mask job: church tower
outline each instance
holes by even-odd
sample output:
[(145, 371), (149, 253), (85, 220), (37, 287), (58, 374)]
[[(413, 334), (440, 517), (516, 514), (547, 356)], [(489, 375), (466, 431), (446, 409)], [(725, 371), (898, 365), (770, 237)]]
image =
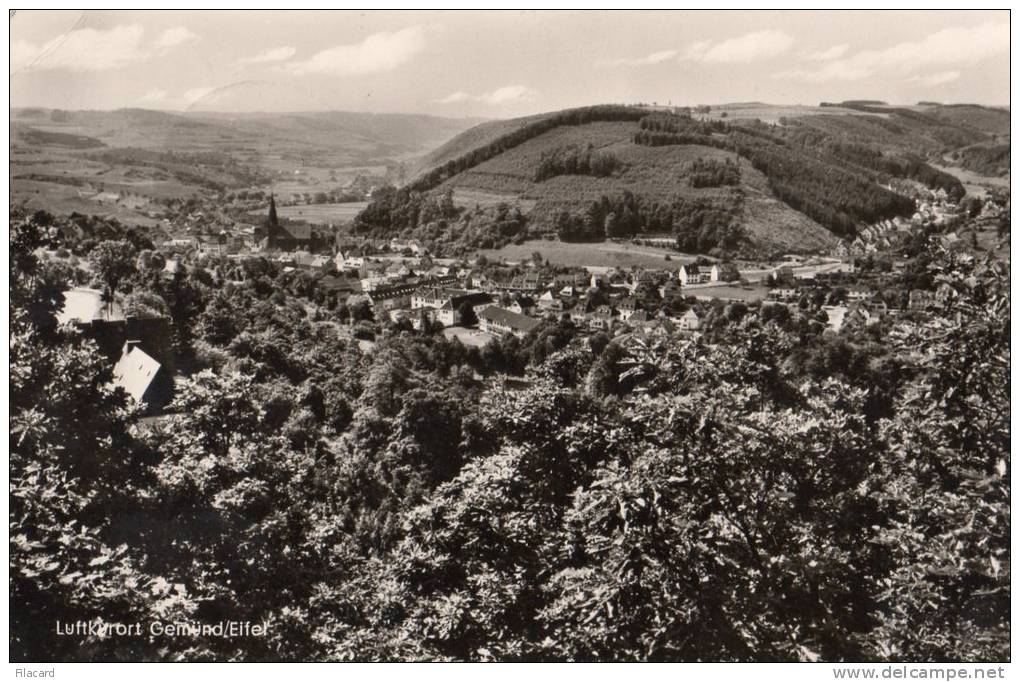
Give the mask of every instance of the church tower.
[(267, 249), (274, 249), (278, 247), (279, 229), (279, 225), (274, 196), (271, 192), (269, 211), (267, 223)]

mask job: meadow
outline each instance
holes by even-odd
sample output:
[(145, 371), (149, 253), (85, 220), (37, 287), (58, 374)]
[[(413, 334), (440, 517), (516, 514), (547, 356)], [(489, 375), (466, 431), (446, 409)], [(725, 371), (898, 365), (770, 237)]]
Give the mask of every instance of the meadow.
[[(312, 224), (337, 224), (349, 222), (362, 210), (367, 206), (367, 202), (346, 202), (344, 203), (332, 203), (288, 206), (278, 205), (277, 209), (279, 217), (306, 221)], [(265, 216), (265, 210), (261, 209), (252, 213), (252, 215)]]
[(490, 260), (503, 260), (518, 262), (530, 259), (533, 253), (539, 252), (543, 258), (555, 264), (570, 267), (583, 267), (610, 268), (617, 266), (625, 270), (635, 267), (664, 270), (677, 270), (682, 263), (694, 261), (695, 256), (679, 253), (669, 249), (615, 242), (587, 243), (568, 243), (555, 240), (529, 240), (519, 244), (510, 244), (499, 249), (478, 250), (478, 255), (484, 255)]

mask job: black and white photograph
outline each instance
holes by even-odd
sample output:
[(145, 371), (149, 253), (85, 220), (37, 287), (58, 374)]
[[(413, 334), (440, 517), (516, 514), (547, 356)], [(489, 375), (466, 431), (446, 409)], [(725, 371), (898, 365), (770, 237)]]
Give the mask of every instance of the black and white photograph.
[[(427, 669), (438, 680), (448, 672), (572, 675), (592, 667), (503, 666), (510, 663), (673, 663), (639, 669), (679, 679), (1007, 680), (1011, 661), (1010, 9), (249, 10), (9, 9), (9, 678), (138, 679), (147, 673), (221, 680), (238, 668), (107, 663), (494, 663)], [(295, 666), (332, 680), (345, 668)]]

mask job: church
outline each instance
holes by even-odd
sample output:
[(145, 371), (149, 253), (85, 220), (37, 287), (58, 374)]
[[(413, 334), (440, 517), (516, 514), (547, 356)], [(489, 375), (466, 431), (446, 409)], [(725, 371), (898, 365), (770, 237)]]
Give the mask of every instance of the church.
[(292, 251), (299, 250), (312, 252), (331, 249), (331, 237), (323, 226), (311, 225), (305, 222), (287, 221), (286, 225), (281, 225), (278, 216), (274, 197), (271, 193), (269, 211), (265, 229), (265, 237), (263, 241), (263, 251)]

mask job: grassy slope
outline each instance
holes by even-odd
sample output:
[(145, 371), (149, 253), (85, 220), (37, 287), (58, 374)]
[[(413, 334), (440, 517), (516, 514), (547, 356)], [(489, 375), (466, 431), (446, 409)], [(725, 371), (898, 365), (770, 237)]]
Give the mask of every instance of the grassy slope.
[(835, 116), (822, 115), (799, 118), (800, 123), (823, 131), (838, 138), (841, 137), (851, 141), (859, 141), (923, 155), (938, 152), (947, 148), (977, 142), (984, 136), (976, 131), (958, 128), (956, 123), (946, 120), (944, 125), (927, 125), (922, 121), (892, 115), (888, 117), (874, 116)]
[[(832, 245), (834, 241), (830, 233), (818, 224), (775, 199), (769, 190), (764, 176), (734, 154), (703, 146), (644, 147), (630, 142), (637, 125), (627, 122), (598, 122), (593, 124), (558, 128), (526, 142), (447, 181), (439, 189), (452, 188), (461, 196), (477, 193), (496, 195), (511, 201), (517, 200), (535, 224), (548, 223), (559, 211), (580, 212), (602, 195), (617, 195), (627, 190), (646, 199), (665, 202), (675, 197), (714, 199), (726, 205), (737, 201), (733, 188), (690, 188), (684, 173), (686, 166), (697, 158), (734, 159), (742, 165), (743, 225), (753, 243), (770, 248), (812, 250)], [(624, 170), (608, 178), (581, 176), (558, 176), (539, 183), (533, 182), (534, 170), (543, 154), (566, 145), (588, 145), (611, 152), (626, 165)]]

